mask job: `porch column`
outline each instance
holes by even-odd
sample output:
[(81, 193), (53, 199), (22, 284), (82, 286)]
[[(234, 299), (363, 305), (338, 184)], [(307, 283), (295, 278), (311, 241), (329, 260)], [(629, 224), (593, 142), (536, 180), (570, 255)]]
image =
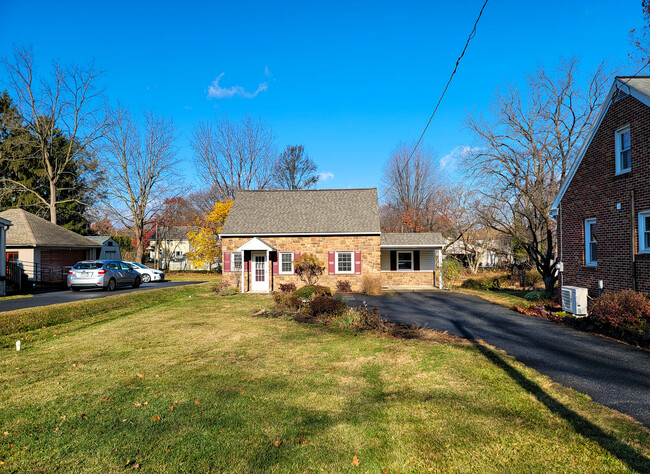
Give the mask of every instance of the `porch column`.
[(442, 272), (442, 248), (439, 248), (438, 253), (438, 285), (439, 289), (443, 289)]

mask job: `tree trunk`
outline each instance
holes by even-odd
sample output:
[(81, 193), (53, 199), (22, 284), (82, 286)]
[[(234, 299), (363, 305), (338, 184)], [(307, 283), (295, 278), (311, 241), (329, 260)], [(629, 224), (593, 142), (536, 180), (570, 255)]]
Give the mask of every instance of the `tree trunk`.
[(56, 225), (57, 223), (57, 215), (56, 204), (57, 200), (56, 191), (56, 186), (54, 182), (50, 179), (49, 188), (50, 188), (49, 205), (48, 205), (50, 216), (50, 222)]

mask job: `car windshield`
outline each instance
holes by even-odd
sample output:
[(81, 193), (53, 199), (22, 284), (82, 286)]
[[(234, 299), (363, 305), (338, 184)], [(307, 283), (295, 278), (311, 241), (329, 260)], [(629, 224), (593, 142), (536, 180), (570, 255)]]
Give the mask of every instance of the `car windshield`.
[(103, 267), (103, 262), (79, 262), (73, 266), (73, 269), (80, 270), (85, 270), (89, 269), (93, 270), (95, 269), (99, 269)]
[(144, 265), (139, 263), (134, 262), (130, 262), (131, 264), (143, 269), (146, 269), (149, 268)]

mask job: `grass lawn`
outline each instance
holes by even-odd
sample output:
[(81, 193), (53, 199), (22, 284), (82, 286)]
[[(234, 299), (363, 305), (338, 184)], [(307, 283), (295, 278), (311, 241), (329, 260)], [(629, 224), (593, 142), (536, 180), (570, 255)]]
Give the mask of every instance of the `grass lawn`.
[(153, 290), (147, 302), (102, 307), (101, 314), (22, 333), (24, 350), (0, 349), (0, 470), (117, 472), (139, 468), (145, 471), (334, 472), (447, 472), (650, 471), (650, 431), (625, 417), (590, 401), (587, 397), (568, 390), (490, 348), (449, 337), (430, 336), (430, 340), (402, 340), (279, 319), (262, 319), (249, 316), (250, 312), (271, 303), (270, 297), (240, 295), (221, 299), (210, 292), (208, 284)]
[(524, 295), (531, 290), (501, 289), (473, 289), (458, 287), (453, 289), (450, 291), (476, 296), (491, 302), (510, 308), (514, 306), (528, 307), (532, 304), (540, 304), (538, 303), (532, 303), (524, 298)]

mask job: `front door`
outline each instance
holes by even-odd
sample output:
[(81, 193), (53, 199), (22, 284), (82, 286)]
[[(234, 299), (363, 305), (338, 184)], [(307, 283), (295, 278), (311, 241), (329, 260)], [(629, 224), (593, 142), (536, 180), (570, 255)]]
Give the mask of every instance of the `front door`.
[(252, 273), (251, 276), (251, 291), (268, 291), (268, 267), (266, 255), (266, 252), (251, 252)]

